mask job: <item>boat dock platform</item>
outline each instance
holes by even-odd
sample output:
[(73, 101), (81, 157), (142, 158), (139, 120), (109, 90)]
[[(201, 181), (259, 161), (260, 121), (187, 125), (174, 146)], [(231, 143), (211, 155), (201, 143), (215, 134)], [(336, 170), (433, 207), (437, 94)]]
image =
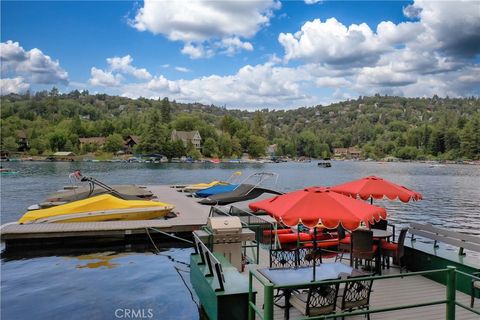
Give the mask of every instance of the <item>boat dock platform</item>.
[(174, 213), (178, 216), (173, 218), (165, 219), (123, 221), (89, 222), (22, 224), (13, 223), (2, 225), (0, 232), (1, 238), (5, 243), (6, 248), (38, 246), (47, 244), (56, 245), (74, 242), (96, 242), (110, 239), (124, 241), (130, 238), (140, 237), (145, 240), (145, 235), (149, 236), (164, 233), (184, 233), (190, 235), (192, 231), (200, 228), (206, 224), (211, 206), (199, 204), (197, 198), (187, 197), (185, 193), (179, 192), (175, 188), (165, 185), (157, 185), (153, 186), (145, 186), (161, 201), (175, 205)]

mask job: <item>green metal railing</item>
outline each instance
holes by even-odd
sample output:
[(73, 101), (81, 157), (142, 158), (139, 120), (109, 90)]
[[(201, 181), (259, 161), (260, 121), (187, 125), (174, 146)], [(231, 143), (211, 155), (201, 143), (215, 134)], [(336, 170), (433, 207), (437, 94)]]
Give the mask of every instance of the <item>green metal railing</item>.
[[(421, 303), (408, 304), (390, 307), (378, 308), (348, 312), (341, 312), (333, 314), (301, 318), (304, 319), (332, 319), (349, 316), (362, 315), (408, 309), (444, 304), (446, 305), (446, 320), (455, 320), (455, 313), (456, 305), (476, 314), (480, 315), (480, 311), (471, 308), (456, 300), (456, 277), (457, 273), (470, 277), (473, 279), (480, 280), (480, 278), (460, 271), (457, 271), (455, 267), (450, 266), (444, 269), (405, 273), (393, 275), (376, 276), (349, 278), (351, 279), (334, 280), (311, 282), (299, 284), (282, 286), (275, 286), (254, 270), (250, 270), (249, 275), (249, 320), (254, 320), (256, 315), (263, 320), (272, 320), (274, 304), (273, 299), (273, 293), (275, 289), (305, 289), (314, 285), (323, 284), (325, 285), (339, 283), (346, 283), (356, 281), (374, 280), (376, 281), (386, 279), (410, 277), (419, 275), (424, 276), (439, 273), (447, 273), (446, 295), (445, 299)], [(253, 284), (255, 278), (264, 288), (263, 312), (255, 303), (253, 291), (254, 291)]]

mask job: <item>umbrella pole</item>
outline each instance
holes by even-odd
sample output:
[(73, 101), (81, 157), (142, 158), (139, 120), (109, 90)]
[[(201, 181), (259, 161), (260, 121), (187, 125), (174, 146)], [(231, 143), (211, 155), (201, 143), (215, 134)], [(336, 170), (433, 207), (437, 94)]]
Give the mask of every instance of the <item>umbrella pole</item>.
[(317, 228), (315, 225), (314, 230), (313, 248), (313, 278), (312, 282), (315, 282), (316, 276), (316, 255), (317, 241), (316, 243), (317, 235)]

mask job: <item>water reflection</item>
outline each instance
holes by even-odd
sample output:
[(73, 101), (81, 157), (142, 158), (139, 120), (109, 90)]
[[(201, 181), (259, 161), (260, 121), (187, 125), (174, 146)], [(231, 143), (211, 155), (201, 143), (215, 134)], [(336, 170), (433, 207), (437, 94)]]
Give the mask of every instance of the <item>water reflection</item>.
[(99, 253), (84, 255), (77, 256), (73, 258), (83, 261), (87, 262), (83, 264), (77, 264), (75, 268), (89, 268), (93, 269), (98, 268), (102, 268), (111, 269), (117, 267), (119, 264), (112, 261), (113, 260), (126, 255), (125, 253), (121, 254), (122, 253), (108, 252), (102, 252), (104, 253)]

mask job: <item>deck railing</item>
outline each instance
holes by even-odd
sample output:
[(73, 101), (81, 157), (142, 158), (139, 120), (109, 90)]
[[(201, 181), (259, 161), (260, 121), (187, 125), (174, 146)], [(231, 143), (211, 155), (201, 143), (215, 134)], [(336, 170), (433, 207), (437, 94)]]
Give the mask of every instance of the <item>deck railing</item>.
[[(350, 316), (359, 315), (363, 315), (415, 308), (444, 304), (446, 305), (446, 320), (455, 320), (456, 305), (480, 316), (480, 311), (472, 308), (456, 300), (456, 277), (458, 273), (480, 281), (480, 278), (457, 270), (453, 267), (449, 266), (449, 268), (433, 270), (407, 273), (392, 275), (359, 277), (342, 280), (333, 280), (313, 282), (292, 285), (280, 286), (275, 286), (267, 280), (255, 270), (250, 270), (249, 275), (249, 320), (253, 320), (256, 316), (264, 320), (273, 320), (274, 298), (274, 289), (305, 289), (315, 285), (322, 284), (326, 285), (330, 284), (369, 280), (379, 281), (385, 279), (402, 278), (421, 275), (422, 276), (431, 275), (437, 273), (446, 273), (447, 277), (446, 294), (445, 299), (437, 300), (428, 302), (400, 305), (389, 307), (370, 308), (369, 310), (361, 310), (350, 312), (339, 312), (332, 314), (318, 316), (306, 317), (301, 319), (333, 319)], [(255, 304), (254, 291), (253, 285), (255, 279), (263, 286), (264, 290), (263, 310)]]
[(194, 241), (195, 244), (194, 249), (196, 254), (199, 254), (200, 260), (199, 265), (201, 264), (207, 266), (207, 273), (203, 275), (206, 277), (213, 277), (217, 280), (218, 284), (218, 288), (215, 289), (215, 291), (224, 291), (224, 285), (225, 281), (221, 264), (213, 254), (195, 233), (193, 233)]

